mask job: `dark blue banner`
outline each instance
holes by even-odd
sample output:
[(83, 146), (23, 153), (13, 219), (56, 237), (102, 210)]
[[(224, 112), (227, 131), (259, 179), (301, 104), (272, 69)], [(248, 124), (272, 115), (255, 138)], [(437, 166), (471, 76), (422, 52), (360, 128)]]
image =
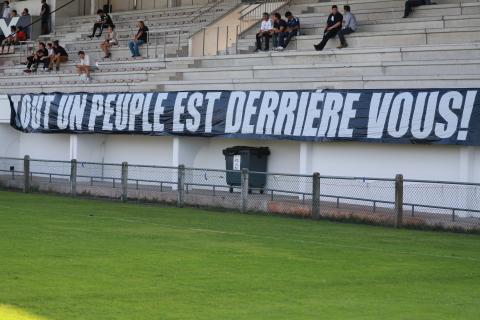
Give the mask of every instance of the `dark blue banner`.
[(11, 112), (11, 125), (18, 130), (29, 133), (80, 133), (166, 135), (266, 139), (282, 139), (306, 141), (355, 141), (412, 144), (480, 145), (480, 103), (476, 89), (431, 89), (427, 90), (344, 90), (304, 91), (215, 91), (144, 93), (88, 94), (84, 93), (66, 94), (10, 95)]

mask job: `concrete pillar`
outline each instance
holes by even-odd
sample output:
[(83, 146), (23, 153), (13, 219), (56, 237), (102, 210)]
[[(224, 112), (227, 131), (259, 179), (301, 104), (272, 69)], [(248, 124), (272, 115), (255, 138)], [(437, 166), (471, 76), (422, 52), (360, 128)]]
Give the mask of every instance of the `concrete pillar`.
[(123, 162), (122, 165), (121, 177), (122, 187), (122, 193), (121, 198), (123, 202), (126, 202), (128, 198), (128, 164), (127, 162)]
[(179, 165), (178, 168), (178, 181), (177, 200), (177, 205), (178, 207), (182, 207), (184, 206), (185, 198), (185, 166), (183, 165)]
[(29, 193), (30, 191), (31, 186), (30, 171), (30, 156), (26, 155), (24, 158), (24, 187), (23, 191), (26, 193)]
[(319, 220), (320, 218), (320, 174), (317, 172), (313, 174), (312, 179), (312, 219), (315, 220)]
[(241, 212), (243, 213), (248, 211), (248, 205), (249, 185), (249, 170), (245, 168), (241, 170)]
[(70, 135), (70, 143), (69, 160), (78, 159), (78, 135)]
[(75, 197), (76, 195), (77, 174), (77, 163), (76, 159), (72, 159), (71, 162), (71, 170), (70, 177), (71, 193), (72, 197)]
[(94, 0), (91, 0), (91, 4), (90, 6), (91, 10), (90, 10), (91, 12), (90, 13), (91, 15), (95, 15), (96, 13), (97, 8), (96, 7), (96, 2), (98, 1)]
[(460, 153), (459, 158), (460, 158), (459, 165), (459, 177), (460, 181), (465, 182), (474, 182), (475, 168), (475, 147), (467, 146), (461, 146), (459, 152)]
[(398, 228), (402, 226), (403, 214), (403, 190), (403, 175), (399, 174), (397, 174), (395, 180), (395, 217), (394, 224), (395, 228)]

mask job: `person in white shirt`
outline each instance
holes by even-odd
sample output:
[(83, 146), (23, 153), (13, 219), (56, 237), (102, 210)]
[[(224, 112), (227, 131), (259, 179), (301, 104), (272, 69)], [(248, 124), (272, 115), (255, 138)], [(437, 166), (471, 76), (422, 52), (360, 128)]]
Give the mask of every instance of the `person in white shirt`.
[(5, 19), (10, 19), (12, 14), (12, 10), (10, 6), (9, 5), (9, 1), (4, 1), (3, 12), (2, 17)]
[(105, 59), (111, 58), (111, 55), (110, 48), (115, 45), (118, 45), (117, 33), (114, 29), (114, 26), (109, 26), (108, 29), (107, 34), (104, 41), (100, 46), (105, 55), (104, 58)]
[(79, 51), (78, 55), (80, 59), (79, 64), (77, 64), (77, 71), (80, 76), (81, 79), (89, 81), (90, 80), (90, 76), (91, 68), (89, 56), (83, 51)]
[(273, 28), (272, 21), (270, 20), (270, 16), (267, 12), (263, 13), (263, 18), (261, 24), (260, 30), (257, 32), (256, 37), (256, 52), (260, 51), (262, 46), (261, 43), (261, 39), (264, 38), (265, 44), (265, 51), (269, 51), (269, 44), (271, 35), (270, 33)]

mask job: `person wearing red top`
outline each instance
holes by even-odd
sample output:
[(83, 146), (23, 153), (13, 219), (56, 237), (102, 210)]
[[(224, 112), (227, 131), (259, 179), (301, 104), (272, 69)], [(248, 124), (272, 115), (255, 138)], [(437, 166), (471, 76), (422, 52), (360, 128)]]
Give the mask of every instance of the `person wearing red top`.
[[(19, 44), (20, 43), (18, 42), (23, 40), (19, 40), (19, 31), (16, 26), (12, 26), (10, 35), (7, 36), (2, 42), (1, 52), (0, 54), (4, 54), (4, 49), (6, 45), (8, 47), (7, 52), (8, 53), (10, 49), (10, 48), (13, 44), (14, 46)], [(20, 32), (20, 36), (24, 36), (21, 34)], [(25, 35), (25, 40), (26, 38), (26, 33)]]
[(22, 41), (26, 41), (27, 39), (27, 34), (23, 29), (22, 27), (18, 27), (16, 35), (17, 39), (18, 42)]

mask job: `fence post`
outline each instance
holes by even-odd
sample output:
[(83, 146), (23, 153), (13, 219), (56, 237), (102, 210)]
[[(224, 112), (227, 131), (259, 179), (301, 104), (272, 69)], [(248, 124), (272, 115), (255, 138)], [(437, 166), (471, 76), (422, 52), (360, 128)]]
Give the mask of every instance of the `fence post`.
[(128, 197), (128, 165), (127, 161), (122, 163), (121, 176), (122, 192), (121, 196), (121, 200), (124, 202), (126, 202)]
[(241, 212), (244, 213), (248, 211), (248, 204), (249, 184), (249, 170), (245, 168), (241, 170)]
[(30, 171), (30, 156), (26, 155), (24, 157), (24, 187), (23, 189), (24, 193), (29, 193), (31, 188)]
[(319, 220), (320, 218), (320, 174), (316, 171), (313, 175), (312, 180), (313, 178), (312, 185), (312, 219), (315, 220)]
[(178, 179), (177, 198), (177, 206), (179, 207), (183, 207), (184, 205), (185, 191), (185, 166), (183, 165), (179, 165), (178, 170)]
[(76, 159), (72, 159), (71, 162), (70, 185), (71, 183), (71, 196), (74, 197), (76, 196), (77, 190), (76, 192), (77, 173), (77, 163)]
[(402, 174), (397, 174), (395, 180), (395, 216), (394, 227), (399, 229), (402, 225), (403, 213), (403, 176)]

